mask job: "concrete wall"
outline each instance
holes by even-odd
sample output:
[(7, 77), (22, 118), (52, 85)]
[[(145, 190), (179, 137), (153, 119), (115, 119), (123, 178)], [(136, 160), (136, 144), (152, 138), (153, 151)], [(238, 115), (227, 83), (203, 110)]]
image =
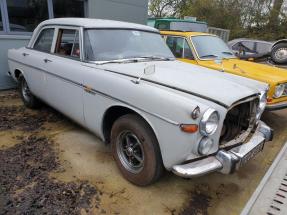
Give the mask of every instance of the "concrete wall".
[(94, 18), (108, 19), (124, 21), (132, 22), (142, 24), (146, 24), (148, 13), (148, 0), (89, 0), (88, 5), (87, 11), (89, 17)]
[(28, 42), (30, 38), (30, 36), (19, 35), (0, 35), (0, 89), (8, 89), (14, 87), (15, 87), (15, 83), (7, 74), (8, 70), (8, 66), (7, 61), (8, 61), (7, 57), (7, 53), (8, 49), (15, 48), (17, 48), (25, 46)]

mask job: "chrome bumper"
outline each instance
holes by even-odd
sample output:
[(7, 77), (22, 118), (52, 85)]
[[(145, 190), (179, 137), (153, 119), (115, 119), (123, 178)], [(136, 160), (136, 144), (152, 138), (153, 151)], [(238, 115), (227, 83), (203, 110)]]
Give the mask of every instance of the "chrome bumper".
[(228, 151), (224, 150), (219, 150), (217, 154), (213, 156), (210, 156), (201, 160), (181, 165), (177, 165), (173, 166), (172, 171), (176, 175), (187, 178), (191, 178), (201, 176), (213, 172), (218, 171), (224, 174), (230, 174), (239, 168), (255, 154), (252, 153), (256, 153), (263, 150), (264, 142), (272, 141), (273, 137), (273, 130), (264, 123), (260, 121), (255, 132), (251, 138), (248, 142), (243, 144)]
[(287, 108), (287, 100), (286, 102), (282, 102), (274, 104), (268, 105), (266, 106), (266, 110), (268, 111), (272, 111), (279, 110)]

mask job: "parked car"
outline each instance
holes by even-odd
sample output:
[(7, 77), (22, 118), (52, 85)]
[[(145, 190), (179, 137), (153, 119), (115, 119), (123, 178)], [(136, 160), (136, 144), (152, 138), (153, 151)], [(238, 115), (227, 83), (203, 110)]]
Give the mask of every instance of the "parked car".
[(273, 44), (274, 43), (270, 42), (259, 40), (241, 38), (229, 41), (228, 44), (229, 48), (232, 50), (235, 55), (241, 59), (251, 59), (249, 58), (258, 59), (263, 58), (270, 57)]
[(263, 149), (264, 143), (272, 139), (272, 130), (259, 119), (266, 105), (267, 84), (222, 73), (217, 73), (205, 68), (176, 61), (157, 30), (147, 26), (121, 22), (102, 20), (74, 18), (62, 18), (45, 21), (37, 27), (27, 47), (8, 50), (10, 74), (19, 84), (20, 93), (26, 107), (37, 108), (40, 99), (96, 134), (105, 142), (111, 144), (113, 156), (123, 176), (132, 183), (143, 186), (153, 183), (160, 178), (164, 168), (182, 177), (193, 177), (217, 171), (227, 174), (235, 171)]
[(287, 70), (279, 68), (247, 61), (240, 60), (234, 55), (225, 42), (215, 35), (198, 32), (187, 32), (165, 31), (161, 31), (162, 36), (173, 53), (180, 61), (202, 66), (219, 71), (229, 73), (264, 82), (270, 86), (270, 89), (268, 93), (267, 110), (275, 110), (287, 108)]
[(269, 57), (270, 57), (273, 62), (277, 64), (287, 64), (287, 39), (283, 39), (275, 42), (270, 42), (259, 40), (250, 39), (246, 39), (242, 38), (244, 39), (236, 39), (229, 42), (228, 43), (229, 46), (233, 51), (235, 55), (242, 59), (247, 59), (251, 58), (258, 59)]
[(271, 57), (274, 62), (278, 64), (287, 64), (287, 39), (283, 39), (275, 42), (272, 47), (271, 53)]

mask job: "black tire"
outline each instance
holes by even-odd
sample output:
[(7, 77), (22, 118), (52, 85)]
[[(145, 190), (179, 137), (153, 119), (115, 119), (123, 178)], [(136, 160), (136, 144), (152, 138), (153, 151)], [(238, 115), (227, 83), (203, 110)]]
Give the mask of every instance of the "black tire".
[[(136, 185), (141, 186), (146, 186), (151, 184), (157, 181), (162, 175), (164, 169), (162, 159), (158, 142), (152, 130), (148, 124), (140, 117), (136, 115), (132, 114), (128, 114), (119, 118), (114, 124), (112, 128), (111, 137), (112, 153), (117, 165), (125, 179)], [(127, 141), (122, 141), (128, 137), (130, 143), (133, 143), (133, 145), (127, 148)], [(135, 157), (142, 158), (142, 162), (139, 162)], [(128, 157), (128, 151), (129, 152), (130, 157)], [(133, 152), (130, 151), (131, 147)]]
[(277, 64), (286, 64), (287, 62), (287, 43), (280, 43), (276, 45), (272, 48), (271, 55), (272, 60)]
[(41, 104), (40, 100), (35, 97), (30, 90), (28, 84), (25, 79), (23, 75), (20, 75), (20, 76), (18, 80), (18, 86), (21, 97), (22, 100), (25, 106), (32, 109), (36, 109), (40, 107), (41, 105)]

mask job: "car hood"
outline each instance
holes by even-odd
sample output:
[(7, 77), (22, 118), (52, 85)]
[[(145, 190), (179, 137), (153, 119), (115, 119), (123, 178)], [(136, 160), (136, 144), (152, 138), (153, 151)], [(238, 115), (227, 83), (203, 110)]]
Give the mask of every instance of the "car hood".
[[(214, 102), (223, 106), (228, 107), (240, 100), (249, 96), (260, 93), (260, 88), (265, 87), (263, 84), (244, 78), (216, 71), (190, 64), (183, 63), (179, 61), (155, 61), (151, 62), (128, 63), (116, 64), (108, 64), (95, 66), (98, 68), (128, 76), (132, 78), (142, 77), (142, 80), (151, 82), (155, 84), (170, 88), (197, 96)], [(155, 65), (155, 73), (147, 75), (144, 75), (144, 69), (151, 65)]]
[[(271, 84), (283, 83), (287, 82), (287, 70), (272, 66), (242, 60), (236, 59), (226, 59), (228, 60), (223, 60), (223, 66), (225, 70), (231, 73), (242, 76), (260, 81)], [(203, 66), (206, 66), (213, 69), (222, 69), (222, 66), (217, 64), (213, 61), (202, 61), (199, 63)], [(234, 68), (234, 65), (236, 65), (236, 68)]]

